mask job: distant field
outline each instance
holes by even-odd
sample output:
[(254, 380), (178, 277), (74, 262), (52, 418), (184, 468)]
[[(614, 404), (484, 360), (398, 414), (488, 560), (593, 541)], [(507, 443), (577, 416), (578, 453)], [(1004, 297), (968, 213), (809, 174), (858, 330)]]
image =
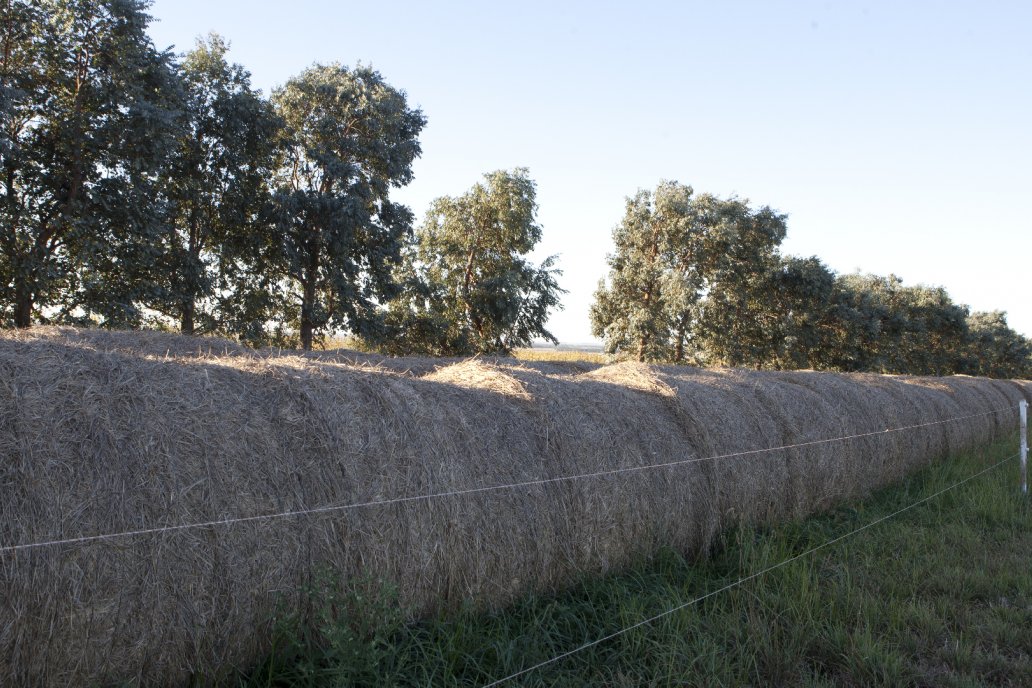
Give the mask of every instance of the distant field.
[[(588, 343), (581, 345), (559, 345), (555, 348), (547, 343), (535, 343), (534, 347), (513, 350), (513, 357), (522, 361), (529, 361), (573, 363), (579, 362), (604, 364), (612, 362), (611, 358), (603, 352), (601, 346)], [(356, 337), (348, 336), (328, 336), (319, 343), (318, 349), (327, 351), (337, 349), (346, 349), (351, 351), (368, 352), (368, 348), (364, 346), (361, 340)]]
[(513, 353), (514, 357), (520, 360), (547, 362), (584, 362), (602, 364), (609, 362), (609, 357), (600, 350), (589, 350), (542, 347), (516, 349)]
[[(529, 348), (518, 348), (513, 351), (513, 356), (519, 360), (543, 362), (583, 362), (597, 364), (611, 363), (610, 357), (603, 353), (601, 346), (589, 344), (560, 345), (554, 346), (547, 344), (536, 345)], [(328, 336), (316, 347), (323, 350), (345, 349), (365, 352), (369, 349), (358, 338), (347, 336)]]

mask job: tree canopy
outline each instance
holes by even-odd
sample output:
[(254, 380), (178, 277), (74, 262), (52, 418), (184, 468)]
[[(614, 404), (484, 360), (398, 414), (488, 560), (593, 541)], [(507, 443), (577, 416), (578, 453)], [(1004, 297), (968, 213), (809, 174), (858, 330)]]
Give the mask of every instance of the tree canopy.
[(766, 207), (754, 211), (742, 199), (720, 199), (675, 182), (663, 182), (653, 191), (641, 191), (628, 199), (624, 216), (612, 235), (617, 249), (609, 258), (609, 276), (600, 283), (591, 312), (593, 333), (604, 340), (606, 351), (643, 360), (780, 369), (812, 368), (830, 370), (941, 375), (968, 373), (998, 377), (1032, 375), (1032, 342), (1008, 328), (1003, 313), (971, 313), (940, 287), (904, 285), (900, 277), (857, 274), (836, 275), (816, 257), (803, 258), (781, 255), (778, 248), (786, 233), (785, 217)]
[(677, 362), (717, 357), (730, 364), (739, 364), (748, 357), (752, 340), (739, 331), (751, 326), (746, 316), (758, 295), (754, 287), (775, 261), (775, 249), (786, 233), (784, 217), (766, 207), (753, 211), (746, 201), (736, 198), (724, 199), (708, 194), (696, 194), (691, 187), (675, 182), (661, 182), (654, 192), (642, 190), (627, 200), (624, 218), (612, 234), (617, 249), (609, 258), (609, 279), (600, 283), (590, 315), (594, 335), (603, 339), (608, 352), (628, 351), (640, 361), (670, 360)]
[(443, 354), (511, 351), (514, 347), (529, 346), (535, 337), (558, 342), (545, 327), (550, 310), (560, 307), (560, 295), (565, 292), (557, 284), (556, 256), (548, 257), (537, 267), (526, 258), (541, 239), (542, 231), (536, 220), (536, 188), (525, 167), (511, 171), (497, 171), (484, 175), (484, 180), (459, 197), (444, 197), (434, 200), (417, 234), (415, 245), (409, 253), (404, 277), (410, 288), (391, 305), (397, 343), (408, 349)]
[(136, 279), (146, 267), (147, 257), (142, 249), (158, 229), (157, 184), (174, 140), (180, 93), (170, 54), (157, 51), (147, 35), (146, 3), (138, 0), (48, 0), (44, 2), (9, 1), (0, 10), (3, 29), (0, 69), (0, 167), (4, 172), (0, 195), (0, 299), (6, 315), (18, 328), (30, 325), (48, 306), (61, 305), (69, 312), (79, 305), (114, 323), (138, 324), (141, 316), (132, 301), (145, 281)]
[[(411, 182), (426, 117), (372, 67), (315, 64), (266, 96), (252, 86), (249, 71), (229, 60), (229, 43), (213, 32), (182, 56), (156, 49), (148, 34), (150, 0), (0, 0), (0, 326), (26, 327), (38, 322), (122, 328), (174, 329), (187, 334), (217, 333), (257, 345), (312, 346), (326, 334), (347, 333), (384, 352), (444, 354), (506, 353), (540, 339), (557, 342), (548, 328), (549, 317), (562, 307), (556, 256), (530, 260), (542, 239), (535, 184), (526, 168), (490, 172), (463, 194), (434, 199), (420, 227), (394, 192)], [(722, 198), (671, 180), (630, 196), (613, 234), (615, 247), (590, 309), (591, 328), (610, 354), (646, 361), (767, 368), (1032, 377), (1032, 341), (1011, 329), (1003, 312), (971, 312), (939, 286), (907, 285), (896, 275), (836, 274), (818, 258), (782, 255), (787, 216), (736, 197)]]
[(274, 200), (280, 242), (276, 267), (288, 290), (286, 320), (299, 334), (302, 347), (310, 350), (315, 335), (331, 325), (371, 338), (381, 327), (379, 304), (398, 294), (393, 275), (413, 219), (410, 209), (390, 199), (390, 190), (412, 180), (412, 164), (421, 152), (418, 136), (426, 121), (421, 111), (408, 106), (405, 94), (386, 83), (378, 72), (362, 65), (353, 69), (336, 64), (313, 66), (273, 93), (272, 101), (282, 122), (280, 165), (275, 175)]
[[(228, 45), (218, 34), (210, 34), (187, 53), (178, 68), (185, 92), (180, 117), (181, 126), (168, 165), (163, 187), (167, 226), (156, 246), (159, 288), (147, 306), (175, 321), (184, 334), (217, 332), (247, 334), (232, 303), (232, 294), (257, 291), (264, 282), (263, 250), (273, 240), (270, 218), (270, 196), (268, 183), (275, 165), (278, 122), (269, 103), (251, 87), (249, 73), (241, 66), (227, 62)], [(262, 318), (263, 312), (251, 312), (248, 319)]]

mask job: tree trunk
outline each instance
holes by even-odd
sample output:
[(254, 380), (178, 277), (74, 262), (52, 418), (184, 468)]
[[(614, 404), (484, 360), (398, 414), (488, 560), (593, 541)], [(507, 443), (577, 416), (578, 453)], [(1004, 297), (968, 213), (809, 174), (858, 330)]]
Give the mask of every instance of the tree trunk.
[(192, 262), (190, 269), (186, 271), (186, 283), (185, 287), (186, 295), (182, 301), (181, 324), (181, 333), (187, 335), (193, 335), (195, 328), (196, 295), (200, 292), (197, 276), (198, 266), (203, 265), (200, 258), (201, 248), (199, 220), (197, 203), (193, 203), (190, 211), (187, 254)]
[(195, 328), (194, 322), (195, 304), (193, 300), (187, 300), (182, 303), (181, 320), (181, 333), (185, 335), (193, 335)]
[(474, 242), (474, 244), (468, 255), (463, 281), (462, 296), (462, 301), (466, 314), (476, 333), (478, 338), (477, 349), (482, 348), (484, 343), (484, 325), (483, 320), (479, 315), (474, 312), (471, 302), (471, 290), (473, 282), (473, 276), (476, 255), (479, 248), (479, 232), (477, 238)]
[(315, 296), (315, 291), (314, 282), (310, 282), (303, 285), (303, 295), (302, 300), (300, 329), (301, 345), (303, 350), (308, 351), (312, 350), (314, 335), (314, 324), (312, 314), (314, 308)]
[[(650, 337), (647, 333), (640, 335), (637, 359), (638, 357), (638, 362), (645, 362), (646, 354), (646, 347), (648, 346)], [(648, 312), (651, 304), (653, 289), (653, 285), (650, 284), (645, 291), (642, 303), (643, 309)]]
[(319, 275), (319, 249), (313, 231), (306, 242), (307, 258), (301, 281), (302, 289), (302, 301), (300, 331), (301, 343), (303, 350), (310, 351), (313, 345), (315, 325), (314, 317), (317, 295), (317, 286)]
[(34, 303), (34, 299), (31, 289), (25, 283), (20, 283), (16, 285), (15, 294), (14, 323), (17, 328), (27, 328), (31, 326), (32, 322), (32, 311)]
[(302, 308), (300, 333), (302, 350), (307, 351), (312, 351), (314, 329), (310, 313), (308, 307), (303, 305)]

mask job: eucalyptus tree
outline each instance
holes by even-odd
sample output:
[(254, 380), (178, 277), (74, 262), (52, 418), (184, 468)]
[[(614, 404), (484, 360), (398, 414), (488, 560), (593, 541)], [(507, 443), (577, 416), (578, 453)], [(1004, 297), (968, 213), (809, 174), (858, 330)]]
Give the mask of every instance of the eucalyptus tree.
[(1011, 378), (1032, 379), (1032, 341), (1013, 330), (1007, 323), (1006, 313), (999, 311), (972, 313), (968, 319), (968, 327), (969, 331), (962, 372), (969, 374), (1000, 378)]
[(789, 256), (778, 258), (770, 270), (759, 279), (749, 293), (750, 314), (756, 334), (752, 345), (753, 357), (748, 363), (756, 367), (779, 369), (825, 369), (832, 366), (828, 356), (843, 332), (837, 310), (839, 297), (834, 273), (815, 256), (805, 258)]
[(675, 329), (690, 322), (689, 317), (671, 322), (671, 312), (686, 314), (701, 285), (690, 276), (675, 270), (674, 262), (678, 249), (687, 246), (692, 230), (692, 188), (673, 182), (662, 182), (654, 193), (642, 189), (626, 200), (624, 217), (612, 234), (617, 250), (608, 257), (609, 281), (601, 280), (589, 315), (594, 336), (603, 338), (608, 353), (624, 350), (634, 351), (638, 361), (671, 359), (671, 342)]
[(408, 208), (390, 199), (390, 190), (411, 182), (413, 161), (421, 154), (418, 136), (426, 121), (421, 111), (408, 106), (405, 93), (387, 84), (379, 73), (361, 65), (352, 69), (336, 64), (313, 66), (274, 92), (272, 101), (283, 124), (280, 162), (275, 178), (274, 198), (279, 236), (277, 269), (287, 289), (289, 308), (285, 321), (299, 333), (302, 348), (310, 350), (315, 336), (328, 327), (345, 328), (363, 337), (375, 337), (382, 328), (381, 304), (398, 294), (393, 276), (413, 220)]
[[(0, 304), (14, 326), (27, 327), (51, 306), (69, 304), (87, 292), (107, 294), (106, 316), (123, 323), (139, 320), (132, 301), (133, 281), (126, 271), (146, 258), (144, 248), (157, 225), (157, 181), (174, 135), (179, 94), (168, 53), (156, 51), (146, 33), (148, 3), (141, 0), (8, 0), (0, 4), (0, 25), (4, 26), (0, 48), (0, 170)], [(105, 264), (123, 268), (122, 276), (103, 287), (104, 277), (115, 274), (100, 267)]]
[(831, 355), (838, 369), (861, 371), (919, 374), (953, 374), (963, 367), (963, 347), (967, 337), (967, 308), (953, 302), (946, 291), (940, 287), (906, 286), (896, 274), (887, 276), (851, 274), (838, 277), (841, 296), (839, 315), (848, 335), (840, 340)]
[(695, 193), (691, 187), (674, 182), (661, 182), (654, 192), (641, 190), (627, 201), (624, 217), (613, 233), (616, 251), (608, 257), (609, 276), (599, 284), (591, 311), (593, 335), (603, 338), (608, 352), (628, 351), (640, 361), (653, 360), (741, 363), (754, 356), (757, 343), (757, 324), (750, 319), (756, 311), (757, 287), (776, 262), (776, 249), (785, 236), (785, 217), (766, 207), (753, 211), (745, 200)]
[(557, 283), (556, 255), (547, 258), (536, 266), (526, 258), (541, 240), (542, 230), (536, 219), (536, 186), (525, 167), (509, 171), (501, 170), (484, 175), (484, 180), (459, 197), (442, 197), (434, 200), (416, 236), (416, 245), (409, 255), (405, 282), (410, 286), (391, 305), (391, 313), (402, 348), (436, 354), (503, 353), (521, 346), (529, 346), (535, 337), (558, 343), (545, 326), (552, 309), (561, 308), (560, 297), (565, 292)]
[[(273, 239), (269, 219), (269, 180), (274, 172), (277, 123), (270, 104), (250, 85), (250, 74), (241, 66), (227, 62), (228, 44), (215, 33), (199, 40), (178, 66), (184, 93), (182, 124), (166, 177), (167, 231), (161, 236), (161, 289), (149, 306), (175, 320), (184, 334), (239, 330), (231, 313), (254, 301), (254, 296), (262, 290), (263, 260)], [(249, 319), (263, 319), (267, 315), (252, 308)]]
[(765, 287), (768, 275), (780, 267), (778, 248), (786, 235), (786, 217), (767, 206), (751, 209), (747, 200), (735, 198), (723, 199), (703, 193), (696, 200), (695, 230), (692, 235), (694, 245), (679, 253), (676, 265), (679, 271), (692, 277), (693, 282), (700, 285), (682, 312), (675, 311), (682, 319), (689, 318), (690, 323), (675, 330), (677, 341), (675, 353), (679, 352), (686, 331), (691, 335), (692, 355), (696, 360), (710, 364), (761, 367), (768, 356), (762, 313), (769, 295)]
[(901, 306), (904, 311), (907, 325), (902, 335), (902, 341), (899, 348), (901, 356), (896, 365), (896, 371), (919, 375), (949, 375), (962, 371), (964, 359), (964, 347), (969, 335), (969, 310), (965, 305), (956, 304), (942, 286), (913, 285), (902, 290)]

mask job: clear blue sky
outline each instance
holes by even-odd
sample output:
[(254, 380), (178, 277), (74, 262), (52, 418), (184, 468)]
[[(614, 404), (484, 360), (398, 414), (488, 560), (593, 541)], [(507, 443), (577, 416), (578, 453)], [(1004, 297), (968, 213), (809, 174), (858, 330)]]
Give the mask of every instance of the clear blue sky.
[(587, 311), (627, 195), (668, 178), (720, 195), (735, 194), (789, 214), (785, 253), (818, 256), (839, 272), (897, 273), (908, 283), (943, 285), (959, 301), (979, 310), (1004, 309), (1015, 329), (1032, 336), (1032, 280), (1026, 267), (1032, 260), (1032, 221), (1027, 208), (1032, 189), (1032, 2), (761, 2), (577, 3), (539, 2), (503, 3), (157, 0), (151, 33), (159, 47), (190, 48), (196, 36), (215, 30), (232, 42), (231, 58), (251, 70), (254, 84), (267, 93), (314, 62), (370, 63), (428, 116), (414, 182), (397, 194), (421, 218), (432, 197), (461, 194), (489, 170), (526, 166), (537, 183), (544, 238), (537, 256), (560, 253), (566, 309), (552, 317), (550, 327), (563, 342), (590, 342)]

